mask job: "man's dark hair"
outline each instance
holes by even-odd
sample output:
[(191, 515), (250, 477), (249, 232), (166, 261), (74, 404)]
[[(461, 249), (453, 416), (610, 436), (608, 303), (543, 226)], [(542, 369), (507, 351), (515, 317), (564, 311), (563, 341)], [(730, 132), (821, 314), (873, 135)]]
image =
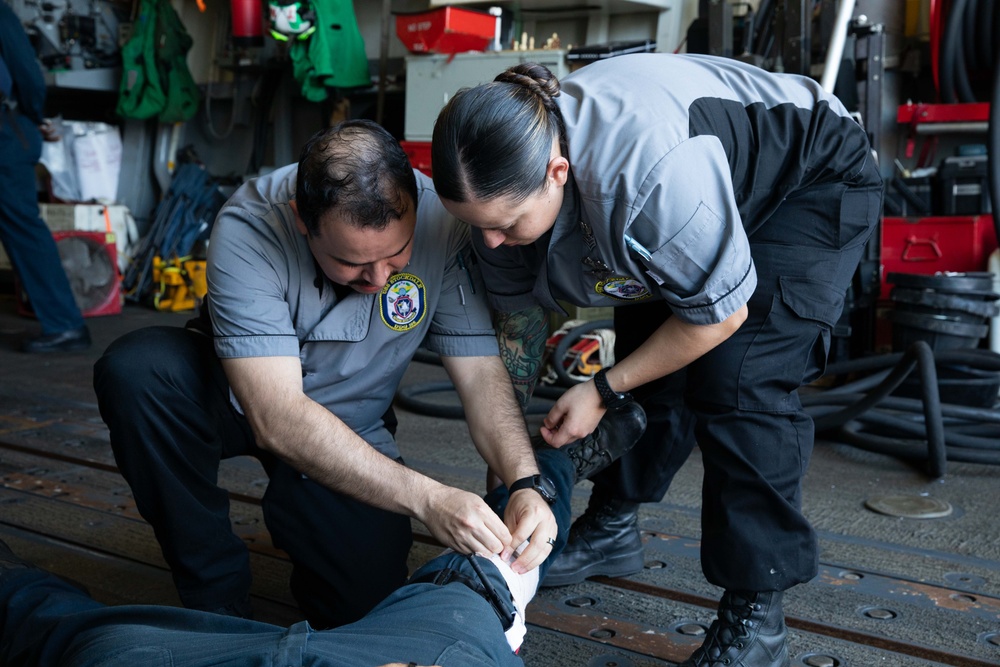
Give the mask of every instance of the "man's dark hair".
[(348, 120), (316, 133), (304, 146), (299, 160), (296, 191), (297, 211), (311, 236), (319, 236), (321, 216), (334, 209), (358, 227), (382, 230), (392, 221), (402, 217), (417, 201), (416, 179), (409, 161), (397, 140), (378, 124), (367, 120)]

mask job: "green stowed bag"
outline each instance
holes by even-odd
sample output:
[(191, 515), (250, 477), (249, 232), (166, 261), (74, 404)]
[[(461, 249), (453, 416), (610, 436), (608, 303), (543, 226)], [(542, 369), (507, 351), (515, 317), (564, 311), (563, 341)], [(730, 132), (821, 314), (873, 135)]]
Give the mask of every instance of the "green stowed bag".
[(181, 122), (190, 119), (198, 109), (200, 93), (187, 66), (186, 55), (194, 43), (168, 0), (141, 0), (141, 10), (133, 29), (133, 35), (122, 49), (123, 69), (117, 112), (125, 118), (146, 119), (156, 116), (163, 123)]
[(297, 40), (290, 43), (290, 55), (296, 80), (300, 83), (303, 97), (310, 101), (317, 102), (325, 100), (328, 96), (327, 88), (344, 88), (365, 87), (371, 85), (370, 72), (363, 39), (358, 28), (352, 0), (311, 0), (316, 17), (316, 29), (307, 40)]

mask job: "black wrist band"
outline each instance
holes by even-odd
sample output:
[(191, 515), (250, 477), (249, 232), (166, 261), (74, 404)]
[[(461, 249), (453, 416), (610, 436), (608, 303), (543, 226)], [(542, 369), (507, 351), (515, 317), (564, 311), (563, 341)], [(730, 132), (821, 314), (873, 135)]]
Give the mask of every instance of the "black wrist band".
[(508, 493), (511, 494), (519, 490), (529, 488), (535, 491), (551, 506), (557, 498), (557, 490), (552, 481), (548, 477), (538, 474), (519, 479), (513, 483), (508, 488)]
[(618, 393), (613, 390), (608, 383), (606, 377), (606, 369), (602, 369), (595, 374), (593, 378), (595, 386), (606, 409), (617, 409), (633, 401), (632, 395), (627, 392)]

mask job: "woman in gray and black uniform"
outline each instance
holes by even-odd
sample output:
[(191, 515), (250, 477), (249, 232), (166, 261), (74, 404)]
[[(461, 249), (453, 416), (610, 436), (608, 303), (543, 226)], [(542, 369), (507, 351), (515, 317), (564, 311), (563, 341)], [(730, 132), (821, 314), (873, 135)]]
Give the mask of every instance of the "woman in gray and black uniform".
[(691, 429), (704, 457), (702, 563), (707, 579), (726, 590), (706, 642), (684, 665), (788, 665), (780, 592), (817, 574), (816, 535), (801, 512), (801, 483), (814, 443), (813, 423), (802, 410), (796, 390), (823, 374), (832, 328), (843, 310), (846, 291), (880, 215), (883, 185), (866, 135), (840, 103), (808, 78), (773, 74), (739, 62), (703, 56), (648, 54), (618, 57), (588, 65), (559, 83), (545, 67), (524, 63), (505, 71), (494, 82), (458, 93), (441, 112), (434, 131), (432, 154), (435, 186), (447, 210), (471, 225), (509, 370), (524, 397), (534, 385), (546, 336), (544, 309), (560, 310), (557, 299), (583, 306), (622, 306), (615, 366), (568, 390), (545, 417), (543, 435), (556, 447), (591, 431), (607, 409), (638, 394), (648, 412), (647, 436), (626, 462), (597, 481), (589, 511), (575, 523), (571, 543), (544, 583), (569, 583), (593, 574), (625, 574), (643, 565), (635, 513), (640, 501), (659, 501), (692, 446)]

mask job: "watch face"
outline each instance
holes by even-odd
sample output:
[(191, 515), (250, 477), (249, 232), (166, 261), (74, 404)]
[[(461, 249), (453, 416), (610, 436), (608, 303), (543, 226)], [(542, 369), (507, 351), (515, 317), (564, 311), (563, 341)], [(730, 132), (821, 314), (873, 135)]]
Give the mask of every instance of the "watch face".
[(556, 500), (557, 496), (557, 491), (552, 481), (547, 477), (543, 475), (539, 475), (536, 481), (535, 488), (543, 497), (550, 504)]
[(509, 493), (530, 488), (537, 492), (546, 502), (550, 504), (554, 503), (557, 498), (557, 491), (553, 482), (545, 476), (541, 474), (523, 478), (513, 483), (508, 489)]

